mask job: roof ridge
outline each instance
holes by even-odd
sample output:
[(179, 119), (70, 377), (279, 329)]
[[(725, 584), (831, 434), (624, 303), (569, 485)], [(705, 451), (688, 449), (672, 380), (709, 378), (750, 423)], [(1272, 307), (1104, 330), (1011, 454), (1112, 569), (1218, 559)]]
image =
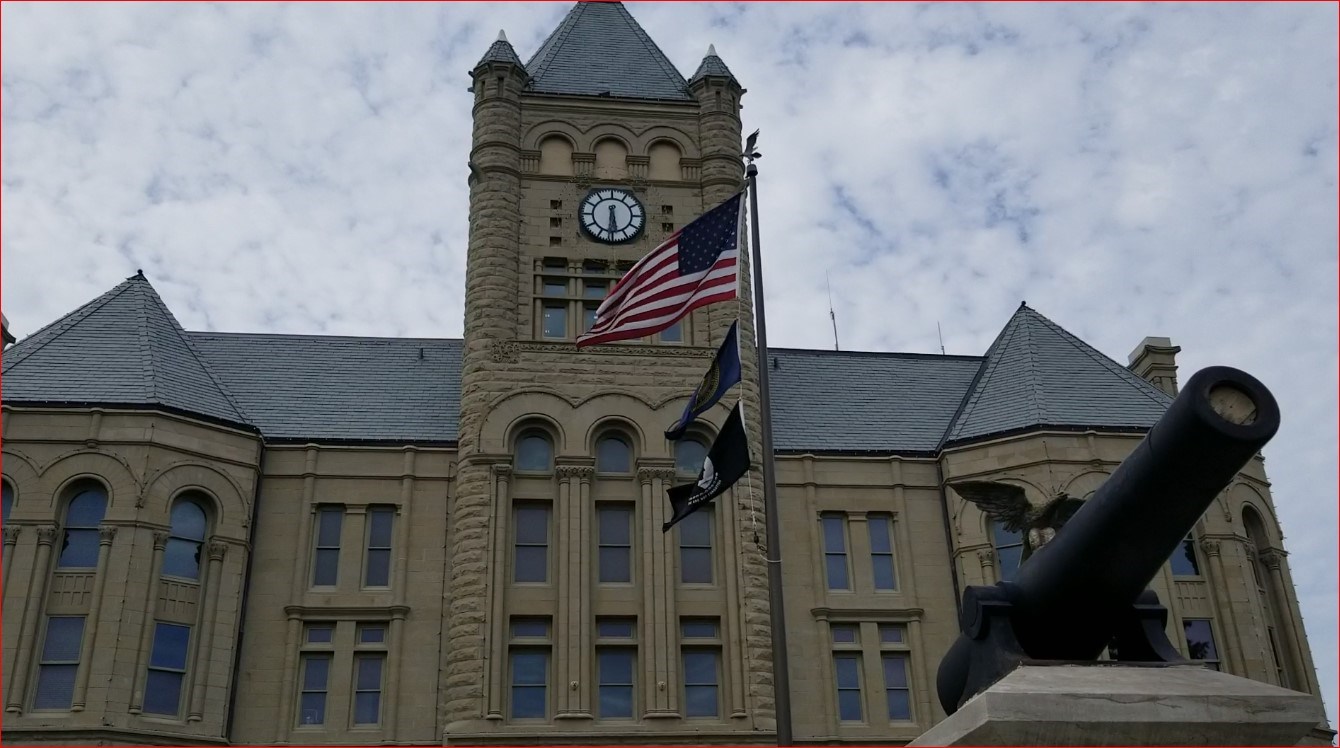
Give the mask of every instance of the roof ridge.
[[(77, 325), (97, 310), (133, 287), (134, 275), (116, 286), (37, 330), (3, 353), (3, 364), (0, 371), (7, 371), (16, 366)], [(41, 337), (51, 331), (45, 339)]]
[(946, 431), (946, 441), (952, 438), (961, 423), (966, 422), (971, 416), (974, 409), (980, 402), (984, 383), (988, 381), (999, 365), (999, 356), (994, 355), (1005, 348), (1017, 328), (1015, 322), (1017, 315), (1009, 320), (983, 355), (983, 363), (978, 375), (971, 384), (961, 408), (949, 425)]
[[(575, 25), (577, 17), (584, 12), (584, 2), (578, 2), (569, 11), (549, 35), (541, 44), (526, 63), (525, 67), (533, 80), (543, 73), (561, 45), (561, 40), (567, 36)], [(531, 67), (542, 54), (546, 56), (533, 71)]]
[(149, 331), (149, 320), (144, 291), (132, 278), (133, 287), (139, 292), (140, 302), (137, 306), (137, 312), (139, 319), (139, 343), (142, 356), (141, 363), (147, 390), (147, 397), (150, 402), (157, 402), (156, 371), (158, 362), (155, 357), (155, 349)]
[(679, 82), (682, 86), (687, 87), (687, 81), (684, 77), (655, 42), (630, 13), (622, 2), (613, 2), (615, 6), (630, 25), (633, 31), (642, 41), (652, 55), (653, 60), (668, 74)]
[(1166, 406), (1171, 398), (1147, 380), (1131, 371), (1042, 314), (1031, 308), (1027, 309), (1042, 323), (1055, 331), (1069, 344), (1092, 360), (1116, 374), (1154, 402)]
[[(172, 330), (194, 360), (228, 403), (242, 423), (251, 424), (250, 420), (234, 396), (193, 344), (188, 334), (146, 278), (143, 282), (147, 289), (147, 298), (150, 303), (156, 304), (160, 312), (164, 314)], [(155, 389), (150, 392), (156, 398), (157, 377), (153, 378)], [(148, 336), (148, 324), (143, 327), (143, 334)], [(155, 357), (153, 371), (158, 371), (157, 362)], [(150, 343), (151, 352), (156, 352), (156, 348)]]
[(1048, 414), (1045, 405), (1045, 399), (1041, 391), (1041, 385), (1037, 372), (1037, 366), (1038, 348), (1030, 329), (1027, 325), (1021, 325), (1026, 353), (1025, 368), (1027, 378), (1029, 402), (1035, 417), (1039, 422), (1046, 422)]

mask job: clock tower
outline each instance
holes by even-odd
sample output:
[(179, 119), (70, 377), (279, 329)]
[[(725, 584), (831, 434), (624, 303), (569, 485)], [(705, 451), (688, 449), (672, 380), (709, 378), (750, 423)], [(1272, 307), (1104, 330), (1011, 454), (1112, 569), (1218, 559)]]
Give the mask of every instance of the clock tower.
[[(705, 415), (699, 429), (672, 443), (663, 432), (675, 422), (732, 322), (740, 318), (745, 361), (754, 362), (748, 288), (739, 300), (697, 310), (670, 329), (635, 341), (576, 350), (575, 342), (618, 277), (664, 238), (742, 188), (740, 85), (713, 48), (687, 80), (619, 2), (581, 2), (525, 63), (501, 33), (471, 73), (474, 112), (458, 475), (449, 503), (448, 560), (441, 696), (448, 743), (569, 742), (688, 739), (737, 743), (775, 740), (766, 563), (759, 540), (764, 520), (759, 472), (667, 534), (659, 529), (668, 516), (667, 487), (692, 480), (736, 396)], [(757, 414), (756, 366), (745, 363), (745, 412)], [(748, 423), (753, 445), (759, 444), (757, 420)]]

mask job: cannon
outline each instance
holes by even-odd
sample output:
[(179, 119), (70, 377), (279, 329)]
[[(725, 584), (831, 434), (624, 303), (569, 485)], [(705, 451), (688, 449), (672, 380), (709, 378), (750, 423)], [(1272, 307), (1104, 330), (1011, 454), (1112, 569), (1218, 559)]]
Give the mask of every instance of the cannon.
[(1020, 567), (1014, 580), (987, 586), (969, 586), (964, 590), (960, 614), (961, 634), (942, 659), (937, 676), (937, 693), (947, 715), (1021, 664), (1093, 662), (1109, 647), (1114, 661), (1136, 663), (1186, 663), (1165, 634), (1167, 611), (1147, 585), (1192, 529), (1196, 521), (1245, 464), (1274, 436), (1279, 426), (1279, 410), (1273, 395), (1256, 378), (1231, 367), (1210, 367), (1196, 373), (1137, 447), (1046, 544), (1036, 549)]

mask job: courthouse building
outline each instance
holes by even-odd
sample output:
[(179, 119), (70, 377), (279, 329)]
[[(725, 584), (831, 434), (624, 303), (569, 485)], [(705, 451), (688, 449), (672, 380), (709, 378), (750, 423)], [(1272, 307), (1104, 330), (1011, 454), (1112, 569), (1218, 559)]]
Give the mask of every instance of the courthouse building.
[[(711, 305), (649, 339), (577, 350), (573, 343), (614, 281), (661, 239), (741, 188), (741, 84), (713, 50), (686, 79), (619, 3), (577, 4), (527, 62), (501, 37), (474, 67), (469, 226), (463, 340), (187, 332), (140, 273), (7, 349), (3, 356), (3, 727), (5, 743), (310, 744), (775, 743), (778, 728), (760, 471), (666, 534), (667, 487), (693, 478), (735, 395), (714, 407), (680, 443), (664, 439), (740, 308), (746, 365), (742, 390), (754, 449), (759, 443), (758, 374), (749, 299)], [(1011, 577), (1022, 545), (952, 489), (960, 479), (1012, 482), (1037, 504), (1059, 493), (1088, 497), (1160, 417), (1177, 389), (1176, 346), (1146, 337), (1122, 366), (1023, 304), (982, 356), (770, 350), (791, 720), (798, 743), (905, 743), (945, 717), (933, 693), (936, 664), (956, 636), (956, 597), (964, 587)], [(1258, 457), (1218, 497), (1152, 585), (1169, 608), (1169, 637), (1187, 655), (1228, 673), (1320, 694), (1268, 481)]]

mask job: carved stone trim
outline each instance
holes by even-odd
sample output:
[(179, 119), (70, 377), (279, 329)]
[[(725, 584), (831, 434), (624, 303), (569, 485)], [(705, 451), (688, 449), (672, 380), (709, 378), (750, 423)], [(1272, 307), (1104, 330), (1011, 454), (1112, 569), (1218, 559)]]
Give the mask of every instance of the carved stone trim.
[(58, 528), (54, 525), (41, 525), (36, 528), (39, 545), (49, 545), (53, 544), (57, 534)]
[[(651, 345), (597, 345), (584, 348), (579, 352), (584, 354), (588, 353), (606, 355), (666, 357), (685, 358), (709, 358), (715, 355), (715, 349), (680, 346), (652, 346)], [(518, 363), (521, 353), (536, 353), (577, 352), (574, 342), (520, 341), (494, 341), (491, 357), (495, 363)]]
[(665, 481), (673, 481), (677, 474), (673, 468), (642, 468), (637, 471), (637, 477), (640, 483), (644, 484), (648, 484), (654, 479), (659, 478)]
[(169, 537), (169, 533), (162, 531), (155, 531), (153, 534), (153, 546), (155, 550), (164, 550)]
[(489, 466), (495, 476), (503, 477), (510, 476), (513, 470), (513, 466), (509, 463), (496, 463)]
[(111, 545), (118, 529), (116, 525), (104, 525), (99, 526), (98, 530), (100, 539), (100, 545)]
[(589, 466), (582, 466), (563, 465), (555, 467), (555, 471), (559, 478), (575, 478), (589, 480), (594, 476), (595, 472), (594, 468)]
[(3, 528), (3, 544), (8, 545), (12, 545), (16, 543), (21, 531), (22, 527), (17, 525), (12, 526), (7, 526)]
[(492, 358), (495, 363), (517, 363), (519, 357), (517, 343), (514, 341), (494, 341), (492, 353)]
[(993, 549), (981, 549), (976, 552), (980, 565), (984, 568), (994, 565), (994, 560), (995, 554)]
[(223, 560), (229, 548), (229, 544), (222, 541), (212, 541), (208, 547), (208, 556), (210, 560), (217, 561)]
[(1258, 556), (1262, 562), (1272, 571), (1279, 571), (1287, 553), (1281, 550), (1272, 548), (1259, 552)]
[(1200, 547), (1205, 554), (1210, 557), (1216, 557), (1220, 555), (1221, 551), (1220, 543), (1218, 540), (1208, 539), (1202, 539), (1200, 542)]

